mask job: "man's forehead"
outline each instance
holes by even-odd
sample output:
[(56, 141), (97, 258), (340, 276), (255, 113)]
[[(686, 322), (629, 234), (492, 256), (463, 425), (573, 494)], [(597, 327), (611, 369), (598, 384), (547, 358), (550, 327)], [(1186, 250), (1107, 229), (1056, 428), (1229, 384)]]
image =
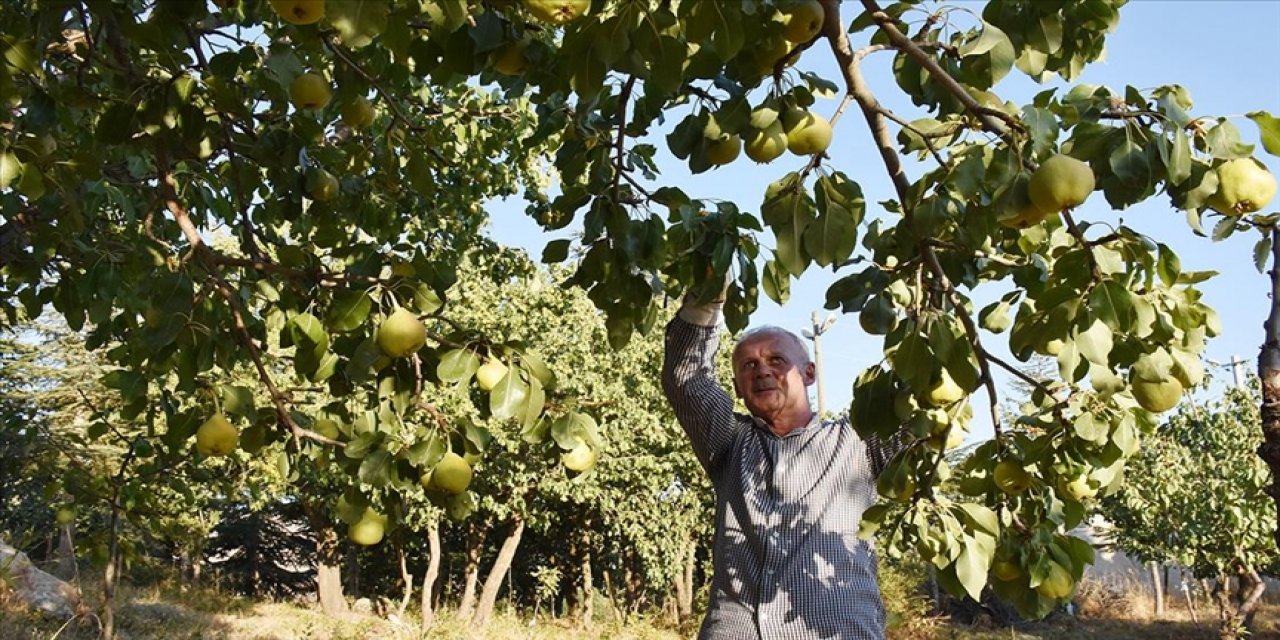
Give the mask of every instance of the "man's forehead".
[(749, 334), (736, 344), (733, 356), (736, 361), (748, 349), (772, 355), (781, 353), (794, 356), (800, 359), (807, 359), (807, 351), (795, 336), (784, 330), (767, 330)]

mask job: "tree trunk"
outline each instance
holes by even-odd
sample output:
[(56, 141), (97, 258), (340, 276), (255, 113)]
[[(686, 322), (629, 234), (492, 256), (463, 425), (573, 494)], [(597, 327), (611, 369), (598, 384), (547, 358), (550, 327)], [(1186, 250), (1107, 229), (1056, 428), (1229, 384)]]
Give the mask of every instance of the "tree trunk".
[(78, 579), (78, 565), (76, 559), (74, 543), (75, 525), (72, 521), (59, 527), (59, 543), (57, 551), (57, 576), (65, 580), (73, 581)]
[(429, 630), (434, 623), (434, 615), (433, 594), (439, 573), (441, 554), (441, 548), (438, 521), (432, 520), (428, 526), (429, 556), (428, 565), (423, 582), (421, 604), (421, 626), (424, 632)]
[(1165, 616), (1165, 585), (1159, 563), (1153, 561), (1149, 562), (1154, 590), (1155, 616), (1160, 617)]
[(102, 639), (107, 640), (115, 640), (115, 622), (114, 618), (117, 577), (119, 565), (119, 547), (118, 534), (120, 509), (117, 492), (111, 499), (111, 512), (109, 522), (108, 560), (104, 573), (104, 601)]
[(397, 611), (397, 617), (403, 619), (405, 611), (411, 599), (414, 586), (414, 579), (413, 574), (409, 571), (403, 547), (398, 541), (396, 546), (402, 580), (404, 587), (404, 593)]
[(358, 550), (352, 545), (346, 544), (342, 572), (342, 583), (344, 588), (347, 593), (354, 597), (358, 597), (360, 593), (360, 567), (358, 557)]
[(1277, 521), (1273, 534), (1275, 545), (1280, 549), (1280, 227), (1274, 227), (1271, 232), (1272, 252), (1271, 268), (1269, 272), (1271, 280), (1271, 311), (1264, 325), (1264, 339), (1258, 359), (1258, 373), (1261, 383), (1261, 427), (1264, 439), (1258, 450), (1259, 455), (1270, 468), (1273, 481), (1267, 490), (1277, 507)]
[(510, 566), (522, 536), (525, 524), (522, 518), (517, 516), (514, 520), (514, 526), (504, 541), (497, 557), (485, 581), (479, 600), (476, 611), (471, 623), (474, 627), (481, 627), (487, 624), (492, 615), (497, 596), (502, 584), (503, 579)]
[(1231, 600), (1231, 577), (1224, 571), (1220, 571), (1217, 575), (1217, 584), (1213, 586), (1213, 600), (1217, 605), (1217, 637), (1221, 640), (1239, 640), (1240, 632), (1244, 626), (1244, 621), (1240, 616), (1239, 611)]
[(618, 602), (616, 590), (615, 590), (609, 569), (606, 566), (602, 572), (602, 577), (606, 594), (610, 603), (611, 615), (614, 622), (619, 625), (625, 625), (626, 619), (624, 612), (621, 609)]
[(470, 620), (475, 602), (475, 597), (478, 581), (480, 555), (485, 536), (483, 530), (473, 524), (468, 529), (466, 555), (466, 561), (464, 571), (464, 588), (458, 611), (460, 619), (465, 622)]
[(1266, 586), (1264, 581), (1252, 566), (1242, 568), (1239, 575), (1240, 585), (1238, 593), (1239, 615), (1246, 630), (1252, 634), (1254, 619)]
[(349, 611), (343, 588), (341, 564), (343, 558), (337, 534), (328, 522), (321, 522), (317, 525), (317, 519), (313, 519), (313, 528), (316, 534), (317, 570), (317, 595), (322, 611), (330, 616), (337, 617), (346, 615)]
[(582, 612), (581, 621), (584, 629), (592, 629), (594, 613), (594, 585), (592, 571), (592, 557), (589, 542), (586, 537), (585, 533), (588, 529), (584, 528), (584, 540), (580, 547), (581, 551), (581, 561), (580, 565)]
[(677, 605), (682, 620), (693, 616), (693, 601), (695, 589), (694, 576), (695, 572), (697, 543), (695, 538), (691, 537), (687, 543), (687, 549), (684, 559), (683, 571), (684, 575), (684, 593), (679, 595)]

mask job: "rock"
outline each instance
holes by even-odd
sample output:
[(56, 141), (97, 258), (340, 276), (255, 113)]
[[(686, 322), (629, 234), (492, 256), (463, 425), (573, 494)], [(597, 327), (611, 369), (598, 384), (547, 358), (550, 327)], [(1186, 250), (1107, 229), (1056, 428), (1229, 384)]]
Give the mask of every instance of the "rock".
[(82, 613), (85, 609), (77, 588), (38, 568), (30, 562), (26, 555), (0, 540), (0, 580), (22, 601), (32, 608), (55, 616), (68, 617)]
[(373, 609), (372, 601), (368, 598), (359, 598), (353, 603), (352, 612), (363, 615), (368, 615), (372, 613)]

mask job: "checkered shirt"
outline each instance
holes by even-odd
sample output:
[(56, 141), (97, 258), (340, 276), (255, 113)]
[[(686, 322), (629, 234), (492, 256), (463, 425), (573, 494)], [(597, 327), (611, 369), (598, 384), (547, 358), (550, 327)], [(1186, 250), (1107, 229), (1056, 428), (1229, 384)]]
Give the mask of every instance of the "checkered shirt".
[(861, 514), (876, 501), (875, 476), (884, 467), (888, 446), (860, 439), (846, 419), (822, 422), (818, 419), (781, 437), (774, 435), (762, 420), (734, 412), (733, 400), (715, 378), (714, 357), (720, 339), (717, 328), (692, 324), (678, 316), (667, 326), (665, 359), (662, 375), (663, 388), (701, 463), (711, 479), (717, 496), (711, 601), (699, 635), (700, 640), (807, 640), (812, 639), (883, 640), (885, 615), (879, 591), (873, 543), (857, 537)]

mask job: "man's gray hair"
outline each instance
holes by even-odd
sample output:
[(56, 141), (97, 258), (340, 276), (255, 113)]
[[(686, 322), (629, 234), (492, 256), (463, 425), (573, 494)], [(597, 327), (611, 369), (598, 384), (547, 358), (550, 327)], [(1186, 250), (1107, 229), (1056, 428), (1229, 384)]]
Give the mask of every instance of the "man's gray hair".
[(739, 337), (735, 344), (733, 354), (735, 360), (740, 347), (747, 342), (766, 336), (781, 336), (790, 341), (804, 357), (804, 361), (797, 364), (806, 364), (812, 360), (807, 346), (799, 336), (790, 330), (774, 325), (762, 325), (748, 330)]

